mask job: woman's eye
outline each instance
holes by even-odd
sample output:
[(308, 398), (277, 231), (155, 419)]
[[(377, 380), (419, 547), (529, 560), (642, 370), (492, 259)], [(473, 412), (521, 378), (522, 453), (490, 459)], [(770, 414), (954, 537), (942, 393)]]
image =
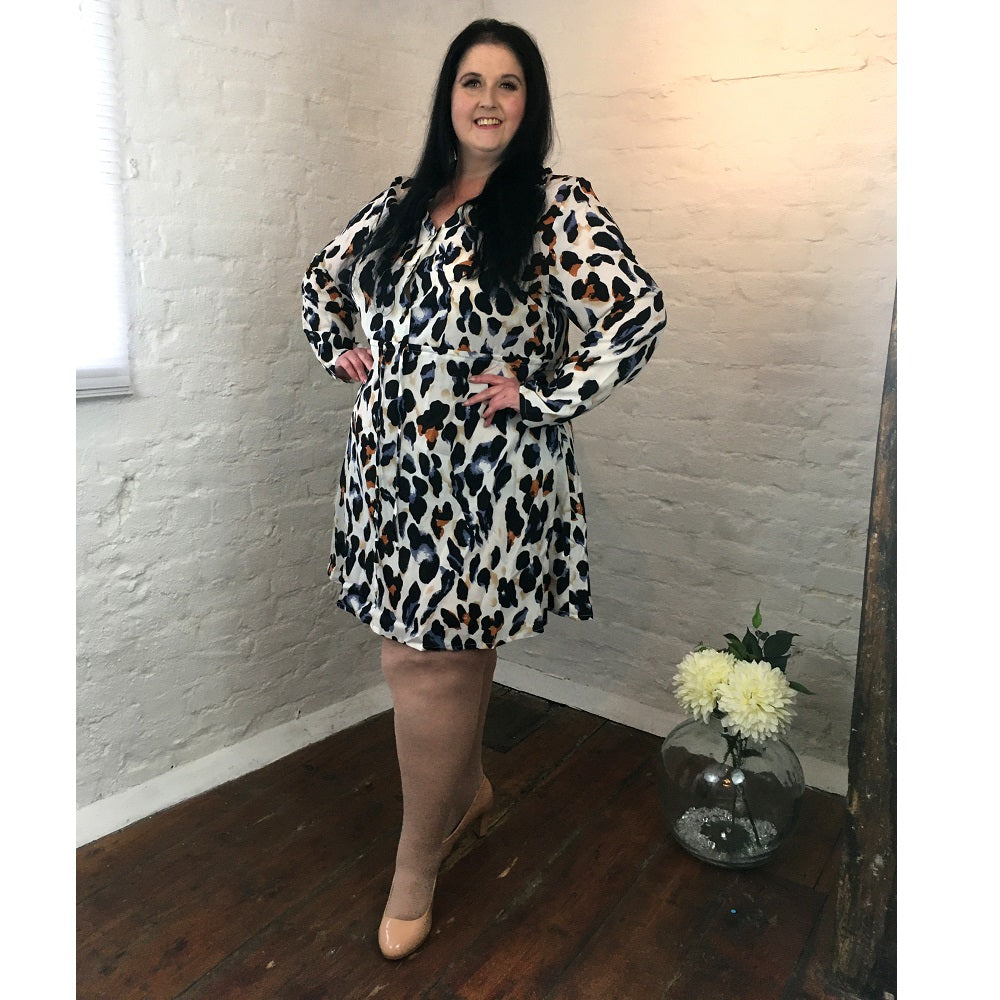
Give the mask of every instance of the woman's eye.
[(513, 91), (517, 91), (517, 86), (515, 82), (509, 81), (505, 81), (500, 85), (504, 88)]
[(475, 79), (470, 79), (465, 81), (464, 86), (469, 88), (475, 87), (479, 85), (479, 80)]

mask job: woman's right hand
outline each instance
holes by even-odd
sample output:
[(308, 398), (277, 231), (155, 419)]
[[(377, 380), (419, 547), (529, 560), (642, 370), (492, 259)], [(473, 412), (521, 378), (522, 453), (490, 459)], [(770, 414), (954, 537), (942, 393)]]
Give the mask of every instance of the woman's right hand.
[(354, 348), (344, 352), (337, 360), (334, 373), (339, 380), (345, 382), (364, 382), (373, 366), (373, 354), (369, 348)]

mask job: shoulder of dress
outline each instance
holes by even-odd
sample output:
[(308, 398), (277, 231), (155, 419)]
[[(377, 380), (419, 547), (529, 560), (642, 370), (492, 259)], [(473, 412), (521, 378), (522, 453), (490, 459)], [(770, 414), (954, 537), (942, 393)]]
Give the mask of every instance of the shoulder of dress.
[(546, 173), (544, 177), (544, 185), (547, 199), (549, 203), (559, 205), (564, 203), (577, 204), (597, 200), (593, 187), (587, 179), (579, 175), (557, 174), (546, 168)]
[(394, 178), (388, 186), (376, 197), (375, 202), (394, 200), (398, 201), (409, 189), (412, 185), (412, 178), (400, 175)]
[(401, 176), (396, 176), (389, 185), (378, 193), (358, 214), (353, 221), (358, 222), (363, 218), (377, 215), (380, 219), (385, 211), (389, 209), (403, 199), (412, 184), (412, 178)]

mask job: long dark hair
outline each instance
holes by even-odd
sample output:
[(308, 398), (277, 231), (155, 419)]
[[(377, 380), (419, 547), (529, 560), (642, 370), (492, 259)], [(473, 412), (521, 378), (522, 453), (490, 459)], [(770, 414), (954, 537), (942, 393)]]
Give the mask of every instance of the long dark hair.
[(553, 124), (551, 100), (544, 62), (535, 40), (521, 27), (493, 19), (480, 19), (468, 25), (451, 43), (438, 76), (424, 148), (407, 195), (393, 207), (367, 247), (377, 255), (376, 273), (380, 281), (388, 277), (394, 261), (405, 244), (416, 236), (433, 197), (454, 178), (457, 165), (457, 141), (451, 119), (451, 96), (457, 70), (467, 50), (482, 42), (502, 45), (513, 51), (525, 76), (526, 103), (522, 122), (479, 196), (475, 199), (472, 220), (481, 235), (476, 260), (480, 279), (486, 288), (516, 287), (528, 257), (543, 204), (542, 170), (552, 144)]

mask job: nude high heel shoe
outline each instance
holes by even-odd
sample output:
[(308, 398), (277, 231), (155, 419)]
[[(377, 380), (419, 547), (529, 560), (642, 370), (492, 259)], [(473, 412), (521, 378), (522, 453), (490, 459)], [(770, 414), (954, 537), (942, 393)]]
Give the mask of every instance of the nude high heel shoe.
[(397, 960), (405, 958), (417, 950), (426, 940), (430, 933), (432, 925), (431, 914), (432, 904), (430, 904), (426, 912), (418, 918), (409, 920), (383, 916), (378, 931), (378, 942), (381, 953), (386, 959)]
[[(432, 927), (431, 904), (423, 915), (414, 919), (402, 919), (383, 916), (378, 933), (379, 948), (384, 957), (391, 960), (403, 959), (417, 950), (427, 940)], [(479, 819), (478, 836), (484, 836), (487, 831), (488, 817), (494, 801), (494, 793), (489, 781), (485, 776), (470, 806), (454, 830), (442, 843), (442, 861), (450, 853), (466, 830)]]
[(481, 838), (487, 833), (489, 813), (494, 803), (494, 795), (492, 787), (485, 775), (470, 806), (454, 830), (443, 842), (443, 857), (447, 857), (454, 848), (463, 834), (476, 820), (480, 821), (477, 833)]

